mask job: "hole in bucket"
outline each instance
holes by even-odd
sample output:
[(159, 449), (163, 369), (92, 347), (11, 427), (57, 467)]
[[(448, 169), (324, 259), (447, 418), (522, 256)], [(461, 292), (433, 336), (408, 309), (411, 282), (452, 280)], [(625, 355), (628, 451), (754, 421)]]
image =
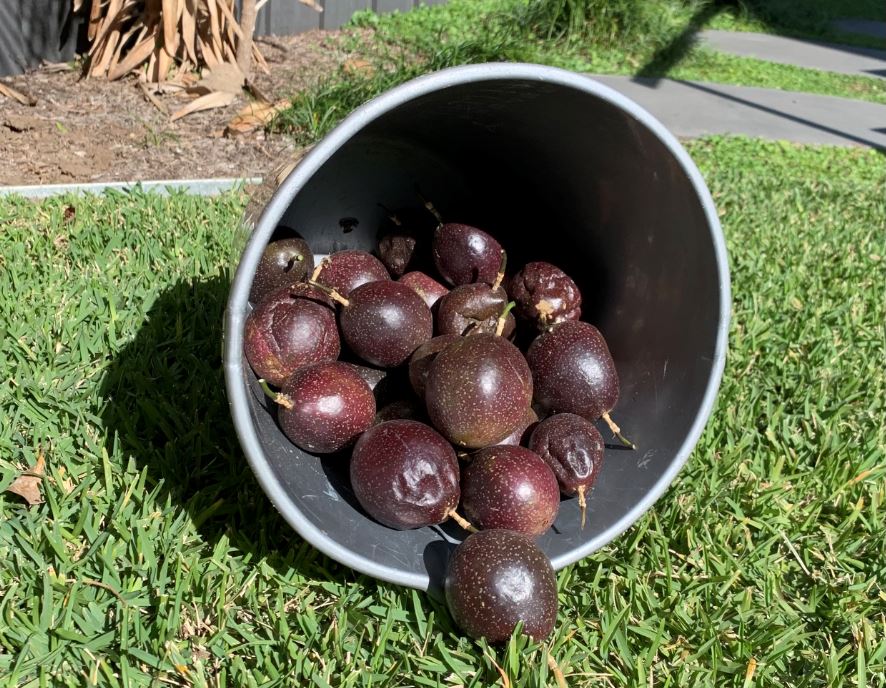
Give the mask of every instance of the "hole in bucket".
[(344, 217), (339, 220), (339, 225), (345, 234), (351, 233), (359, 224), (359, 220), (354, 217)]

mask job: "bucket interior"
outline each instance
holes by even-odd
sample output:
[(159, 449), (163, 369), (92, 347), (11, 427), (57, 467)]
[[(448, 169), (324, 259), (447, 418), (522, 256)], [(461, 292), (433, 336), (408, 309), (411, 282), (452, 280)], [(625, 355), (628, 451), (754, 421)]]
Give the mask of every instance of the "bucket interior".
[[(639, 448), (636, 452), (620, 448), (602, 422), (597, 424), (607, 443), (603, 469), (589, 500), (587, 526), (581, 531), (576, 500), (564, 499), (555, 527), (538, 540), (557, 568), (602, 545), (630, 524), (637, 505), (653, 491), (661, 492), (661, 481), (679, 456), (697, 418), (705, 413), (705, 395), (715, 370), (723, 284), (714, 240), (720, 228), (712, 228), (699, 192), (669, 146), (644, 123), (601, 95), (555, 83), (507, 78), (457, 84), (407, 100), (362, 127), (323, 164), (292, 198), (280, 223), (298, 231), (319, 255), (351, 247), (372, 251), (386, 216), (381, 206), (421, 208), (416, 188), (435, 203), (445, 220), (473, 224), (493, 234), (507, 250), (511, 273), (528, 260), (546, 260), (559, 266), (575, 279), (583, 294), (583, 319), (597, 325), (608, 341), (621, 381), (620, 401), (611, 415)], [(347, 456), (316, 458), (292, 446), (277, 427), (244, 359), (243, 374), (262, 452), (292, 505), (276, 505), (285, 513), (292, 506), (337, 545), (371, 562), (439, 579), (450, 542), (460, 539), (461, 530), (448, 526), (399, 532), (379, 525), (361, 511), (347, 485)]]

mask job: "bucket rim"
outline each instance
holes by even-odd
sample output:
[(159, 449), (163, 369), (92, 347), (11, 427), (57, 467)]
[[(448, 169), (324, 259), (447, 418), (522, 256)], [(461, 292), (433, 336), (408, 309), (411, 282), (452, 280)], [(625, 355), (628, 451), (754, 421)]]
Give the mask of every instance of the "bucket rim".
[(341, 147), (371, 123), (398, 107), (430, 93), (465, 84), (511, 80), (534, 81), (570, 88), (606, 101), (631, 116), (660, 140), (680, 166), (691, 184), (704, 213), (713, 246), (719, 284), (719, 315), (712, 368), (698, 412), (687, 434), (670, 464), (650, 490), (626, 513), (609, 528), (575, 548), (551, 559), (554, 569), (559, 570), (587, 556), (612, 541), (637, 522), (668, 488), (693, 451), (713, 410), (725, 366), (731, 307), (731, 290), (726, 243), (711, 194), (698, 168), (675, 136), (647, 110), (617, 91), (585, 75), (554, 67), (525, 63), (486, 63), (449, 68), (418, 77), (385, 92), (356, 109), (312, 148), (276, 190), (252, 228), (234, 277), (224, 317), (224, 368), (229, 406), (239, 440), (257, 480), (272, 503), (291, 527), (317, 549), (341, 563), (367, 575), (390, 582), (424, 590), (431, 584), (428, 574), (405, 571), (372, 560), (343, 547), (323, 530), (312, 523), (290, 499), (265, 456), (251, 418), (243, 359), (243, 331), (252, 279), (265, 246), (292, 201), (308, 182)]

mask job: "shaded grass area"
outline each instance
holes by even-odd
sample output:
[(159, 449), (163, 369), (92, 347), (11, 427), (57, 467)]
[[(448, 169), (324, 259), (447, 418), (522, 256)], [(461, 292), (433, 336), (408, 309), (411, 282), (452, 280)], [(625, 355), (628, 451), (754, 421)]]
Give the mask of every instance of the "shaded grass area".
[(245, 199), (233, 193), (214, 200), (136, 193), (32, 202), (0, 199), (0, 415), (0, 491), (45, 451), (44, 504), (29, 509), (17, 497), (0, 492), (0, 672), (4, 685), (143, 685), (486, 686), (502, 682), (496, 663), (516, 686), (552, 684), (545, 652), (555, 655), (571, 685), (876, 686), (886, 682), (884, 510), (886, 503), (884, 342), (883, 156), (859, 150), (796, 147), (737, 139), (710, 139), (689, 145), (719, 206), (730, 253), (734, 298), (729, 357), (717, 407), (688, 465), (656, 506), (616, 542), (558, 575), (561, 609), (557, 633), (543, 648), (519, 638), (496, 650), (460, 637), (443, 606), (424, 595), (359, 576), (319, 554), (291, 532), (256, 485), (236, 442), (224, 397), (220, 353), (221, 326), (235, 227)]
[(541, 63), (582, 72), (676, 78), (801, 91), (886, 103), (886, 80), (832, 73), (723, 54), (695, 46), (692, 35), (728, 10), (728, 6), (694, 0), (664, 0), (658, 4), (599, 0), (452, 0), (445, 5), (426, 7), (404, 14), (378, 15), (368, 11), (356, 14), (353, 24), (373, 31), (371, 43), (365, 33), (345, 38), (351, 51), (366, 59), (361, 69), (345, 68), (293, 99), (292, 107), (275, 119), (274, 129), (291, 133), (300, 144), (308, 144), (322, 136), (354, 108), (380, 93), (423, 74), (458, 65), (497, 61)]
[(711, 28), (781, 34), (801, 38), (807, 38), (872, 48), (886, 49), (883, 40), (857, 34), (841, 32), (831, 25), (834, 20), (850, 18), (886, 22), (886, 6), (879, 0), (809, 0), (802, 2), (791, 0), (739, 0), (713, 20)]

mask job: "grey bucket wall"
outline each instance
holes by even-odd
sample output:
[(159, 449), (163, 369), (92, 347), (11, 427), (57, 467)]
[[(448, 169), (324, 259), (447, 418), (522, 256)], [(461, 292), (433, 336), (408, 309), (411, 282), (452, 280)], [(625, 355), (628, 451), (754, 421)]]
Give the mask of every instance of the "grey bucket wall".
[[(647, 113), (617, 93), (585, 77), (552, 68), (512, 64), (462, 67), (423, 77), (391, 91), (358, 110), (314, 148), (277, 191), (258, 220), (235, 277), (226, 317), (225, 368), (232, 414), (244, 450), (264, 490), (289, 523), (306, 539), (333, 558), (373, 576), (422, 589), (439, 583), (451, 543), (463, 533), (452, 526), (397, 532), (375, 523), (358, 510), (346, 482), (347, 457), (315, 458), (296, 449), (278, 430), (242, 353), (242, 333), (252, 275), (264, 246), (279, 223), (298, 229), (320, 254), (348, 247), (371, 249), (382, 214), (377, 205), (416, 205), (413, 189), (417, 183), (447, 217), (484, 226), (503, 242), (514, 266), (530, 258), (554, 261), (577, 279), (586, 299), (585, 319), (598, 325), (609, 341), (623, 385), (615, 417), (640, 448), (637, 453), (608, 447), (604, 467), (589, 502), (588, 527), (580, 531), (576, 500), (563, 501), (555, 527), (538, 541), (558, 569), (601, 547), (631, 525), (662, 494), (690, 454), (711, 411), (724, 365), (729, 311), (729, 282), (725, 247), (712, 200), (697, 169), (675, 139)], [(355, 232), (344, 234), (338, 220), (350, 216), (360, 220)]]

